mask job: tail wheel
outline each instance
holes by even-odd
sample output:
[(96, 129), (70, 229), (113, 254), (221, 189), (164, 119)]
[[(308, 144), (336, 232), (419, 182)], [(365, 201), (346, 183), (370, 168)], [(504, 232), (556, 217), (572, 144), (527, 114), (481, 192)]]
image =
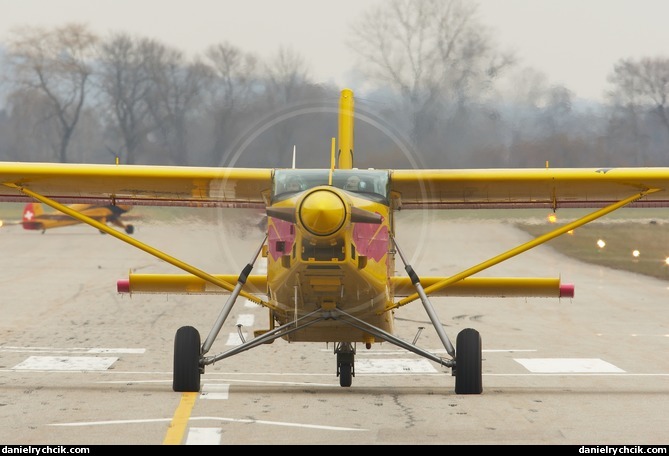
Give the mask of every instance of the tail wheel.
[(481, 338), (479, 332), (471, 328), (465, 328), (458, 334), (456, 342), (455, 389), (455, 394), (482, 394), (482, 347)]
[(199, 392), (200, 388), (200, 334), (194, 327), (188, 326), (184, 326), (177, 330), (175, 338), (174, 351), (173, 390), (176, 392)]

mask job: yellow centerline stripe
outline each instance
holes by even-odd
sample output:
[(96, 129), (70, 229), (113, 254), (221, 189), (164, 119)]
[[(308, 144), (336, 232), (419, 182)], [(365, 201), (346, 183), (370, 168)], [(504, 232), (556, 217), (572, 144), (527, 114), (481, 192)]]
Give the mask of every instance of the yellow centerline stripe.
[(180, 402), (175, 412), (169, 426), (168, 431), (163, 442), (164, 445), (180, 445), (182, 441), (186, 431), (192, 410), (194, 406), (198, 393), (192, 392), (183, 392), (181, 398)]

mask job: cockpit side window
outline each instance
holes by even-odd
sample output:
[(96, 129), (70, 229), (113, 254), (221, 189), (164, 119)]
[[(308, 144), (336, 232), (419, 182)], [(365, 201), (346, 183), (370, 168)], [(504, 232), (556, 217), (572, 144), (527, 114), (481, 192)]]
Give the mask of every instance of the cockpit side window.
[(290, 176), (286, 181), (285, 187), (285, 191), (292, 192), (296, 192), (301, 191), (305, 189), (305, 185), (302, 181), (299, 176)]
[[(336, 187), (361, 197), (367, 198), (384, 203), (388, 203), (388, 196), (389, 176), (388, 171), (380, 170), (337, 169), (332, 172), (332, 185)], [(279, 201), (293, 196), (297, 193), (319, 186), (325, 186), (329, 184), (330, 170), (324, 169), (280, 169), (274, 171), (274, 180), (271, 201)]]
[(344, 190), (358, 192), (356, 191), (360, 191), (362, 182), (359, 176), (354, 175), (349, 177), (348, 177), (343, 187)]
[(280, 170), (275, 170), (274, 175), (272, 198), (273, 201), (281, 200), (292, 196), (296, 193), (321, 185), (327, 185), (328, 181), (328, 170), (308, 170), (282, 169)]
[(389, 190), (388, 189), (389, 179), (387, 171), (379, 170), (366, 170), (353, 169), (349, 170), (335, 170), (333, 173), (333, 185), (346, 191), (354, 193), (359, 196), (372, 199), (376, 201), (387, 203)]

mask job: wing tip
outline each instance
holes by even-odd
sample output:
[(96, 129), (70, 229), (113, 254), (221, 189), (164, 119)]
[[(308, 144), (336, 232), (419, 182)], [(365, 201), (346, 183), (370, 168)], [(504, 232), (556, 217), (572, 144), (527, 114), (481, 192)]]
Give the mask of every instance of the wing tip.
[(574, 296), (575, 288), (574, 284), (561, 284), (559, 288), (559, 297), (562, 298), (573, 298)]
[(129, 293), (130, 291), (130, 286), (129, 279), (119, 279), (117, 282), (117, 289), (118, 293)]

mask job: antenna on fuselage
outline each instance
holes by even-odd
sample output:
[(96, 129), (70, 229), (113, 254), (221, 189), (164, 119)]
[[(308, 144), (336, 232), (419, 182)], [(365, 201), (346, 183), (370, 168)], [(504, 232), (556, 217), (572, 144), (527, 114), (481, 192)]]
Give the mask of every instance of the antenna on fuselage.
[(295, 144), (293, 149), (292, 164), (292, 169), (295, 169), (296, 167), (296, 146)]

